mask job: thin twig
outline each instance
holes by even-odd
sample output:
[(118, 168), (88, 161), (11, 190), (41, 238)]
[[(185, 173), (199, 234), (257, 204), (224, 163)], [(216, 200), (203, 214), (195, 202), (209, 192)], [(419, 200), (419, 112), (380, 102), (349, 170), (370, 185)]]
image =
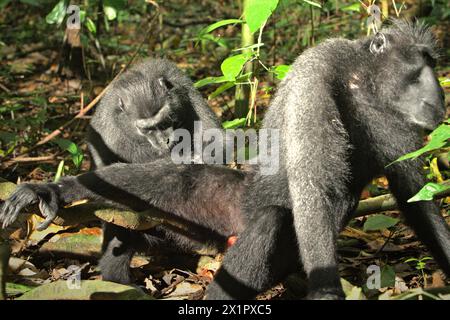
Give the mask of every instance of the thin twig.
[(393, 237), (396, 232), (394, 229), (394, 231), (390, 230), (389, 232), (390, 232), (388, 237), (381, 247), (373, 254), (373, 257), (375, 257), (381, 253)]
[(10, 92), (11, 94), (11, 90), (1, 83), (0, 84), (0, 88), (5, 91), (5, 92), (9, 94)]
[(7, 168), (15, 164), (20, 163), (24, 163), (47, 162), (51, 162), (55, 160), (56, 156), (57, 155), (52, 155), (48, 156), (30, 157), (16, 157), (5, 162), (1, 164), (0, 168), (3, 169)]
[(14, 162), (36, 162), (52, 160), (55, 158), (55, 155), (50, 155), (48, 156), (30, 157), (17, 157), (13, 159), (9, 160), (11, 161)]

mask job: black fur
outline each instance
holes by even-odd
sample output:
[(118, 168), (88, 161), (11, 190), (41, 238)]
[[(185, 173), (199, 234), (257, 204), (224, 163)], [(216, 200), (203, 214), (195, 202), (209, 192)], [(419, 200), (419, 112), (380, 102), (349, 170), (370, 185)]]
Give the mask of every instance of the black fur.
[[(170, 139), (175, 129), (183, 128), (194, 134), (194, 121), (201, 121), (203, 129), (220, 128), (220, 123), (193, 85), (190, 79), (171, 62), (163, 59), (147, 59), (126, 72), (114, 82), (100, 103), (90, 123), (88, 134), (88, 144), (95, 166), (98, 168), (118, 162), (137, 163), (150, 162), (162, 157), (168, 157), (171, 149), (175, 143)], [(103, 227), (104, 234), (100, 267), (103, 279), (126, 284), (132, 282), (129, 265), (135, 251), (161, 246), (193, 250), (201, 248), (182, 235), (176, 234), (161, 225), (147, 232), (135, 232), (104, 222)]]
[[(432, 72), (431, 63), (435, 55), (434, 43), (430, 32), (422, 26), (399, 22), (392, 27), (384, 30), (382, 35), (355, 41), (332, 39), (303, 53), (293, 65), (292, 70), (281, 84), (264, 121), (264, 126), (281, 130), (281, 171), (277, 182), (270, 176), (257, 175), (248, 188), (247, 196), (243, 198), (244, 214), (251, 217), (248, 226), (233, 247), (227, 252), (221, 269), (207, 291), (207, 298), (215, 299), (252, 297), (238, 292), (258, 292), (286, 276), (282, 267), (271, 273), (272, 281), (267, 281), (267, 277), (259, 277), (259, 272), (272, 263), (268, 254), (271, 248), (270, 243), (256, 253), (255, 248), (256, 238), (262, 234), (259, 227), (264, 216), (271, 225), (276, 207), (292, 209), (295, 233), (299, 251), (285, 257), (285, 265), (297, 266), (300, 261), (309, 281), (309, 298), (336, 299), (343, 297), (337, 269), (336, 238), (351, 217), (363, 188), (375, 175), (386, 174), (392, 191), (405, 215), (406, 220), (432, 252), (444, 271), (450, 276), (450, 231), (434, 202), (406, 203), (424, 184), (420, 160), (406, 161), (385, 167), (402, 155), (422, 146), (423, 129), (432, 129), (444, 118), (445, 110), (442, 90)], [(268, 236), (262, 236), (261, 242), (269, 240)], [(374, 44), (378, 50), (370, 50)], [(292, 233), (283, 237), (293, 237)]]

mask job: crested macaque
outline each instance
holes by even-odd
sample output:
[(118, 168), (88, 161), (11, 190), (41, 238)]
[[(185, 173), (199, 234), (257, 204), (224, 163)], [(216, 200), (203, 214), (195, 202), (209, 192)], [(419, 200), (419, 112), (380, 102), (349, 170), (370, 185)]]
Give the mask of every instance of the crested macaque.
[(251, 175), (224, 167), (202, 164), (178, 165), (165, 158), (147, 163), (115, 164), (75, 177), (67, 177), (56, 183), (20, 185), (3, 206), (0, 215), (4, 227), (14, 222), (22, 208), (39, 201), (43, 213), (49, 222), (55, 218), (59, 207), (74, 200), (88, 199), (122, 208), (141, 210), (154, 207), (201, 226), (215, 234), (226, 236), (237, 233), (239, 239), (226, 253), (222, 266), (206, 293), (206, 299), (249, 299), (296, 271), (303, 271), (308, 281), (308, 299), (342, 299), (344, 295), (340, 284), (337, 263), (336, 238), (352, 216), (363, 188), (373, 178), (384, 173), (388, 178), (390, 187), (407, 222), (430, 251), (445, 273), (450, 277), (450, 231), (435, 202), (406, 203), (426, 183), (421, 172), (421, 161), (417, 159), (392, 163), (397, 157), (421, 147), (425, 131), (434, 129), (445, 116), (443, 92), (433, 72), (437, 49), (431, 33), (424, 25), (397, 22), (375, 35), (357, 40), (332, 39), (306, 51), (296, 60), (287, 76), (281, 83), (264, 119), (263, 128), (280, 131), (279, 171), (273, 175), (265, 175), (257, 165)]
[[(147, 59), (131, 68), (115, 81), (102, 99), (90, 123), (88, 134), (88, 145), (95, 167), (100, 168), (117, 162), (134, 163), (143, 163), (170, 156), (170, 151), (176, 143), (173, 138), (174, 131), (180, 128), (187, 129), (192, 136), (194, 132), (194, 121), (201, 121), (202, 129), (221, 128), (220, 123), (199, 92), (194, 87), (192, 82), (174, 63), (164, 59)], [(126, 284), (131, 282), (130, 261), (136, 250), (142, 251), (163, 246), (186, 250), (202, 250), (203, 246), (179, 234), (172, 232), (162, 225), (146, 232), (136, 232), (106, 222), (102, 224), (104, 233), (100, 266), (103, 279)], [(217, 247), (223, 248), (225, 241), (222, 236), (212, 235), (206, 230), (203, 239), (212, 250)]]
[[(342, 299), (344, 295), (339, 279), (336, 246), (337, 237), (354, 213), (362, 190), (374, 177), (385, 174), (388, 178), (390, 190), (394, 195), (407, 223), (411, 226), (419, 238), (428, 248), (445, 273), (450, 277), (450, 229), (433, 201), (407, 203), (408, 199), (418, 192), (425, 183), (420, 159), (391, 163), (401, 156), (422, 146), (424, 131), (432, 130), (445, 118), (445, 107), (443, 91), (433, 71), (437, 55), (432, 32), (422, 25), (399, 21), (377, 34), (358, 40), (332, 39), (304, 52), (294, 63), (291, 70), (280, 85), (264, 120), (263, 127), (280, 129), (280, 171), (277, 178), (257, 173), (241, 199), (243, 214), (248, 217), (247, 228), (240, 235), (235, 245), (227, 251), (221, 268), (205, 293), (208, 299), (250, 298), (279, 281), (294, 270), (301, 270), (307, 275), (309, 299)], [(292, 233), (276, 232), (281, 226), (272, 224), (287, 209), (292, 212)], [(296, 241), (295, 249), (288, 254), (279, 255), (288, 241)], [(278, 261), (282, 255), (285, 261)]]

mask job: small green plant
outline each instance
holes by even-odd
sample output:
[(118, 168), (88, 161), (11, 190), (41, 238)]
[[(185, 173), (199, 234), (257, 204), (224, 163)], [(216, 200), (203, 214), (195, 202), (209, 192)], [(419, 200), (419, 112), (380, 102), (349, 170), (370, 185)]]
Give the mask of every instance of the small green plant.
[(419, 271), (422, 277), (424, 284), (425, 288), (427, 285), (426, 278), (424, 269), (426, 268), (428, 259), (429, 260), (432, 260), (432, 258), (428, 256), (426, 256), (424, 257), (419, 259), (417, 258), (410, 258), (404, 261), (407, 263), (414, 262), (415, 264), (415, 269)]
[[(221, 84), (209, 97), (211, 99), (234, 87), (245, 86), (250, 86), (250, 93), (247, 101), (248, 107), (242, 117), (238, 117), (239, 124), (256, 122), (256, 93), (259, 82), (258, 80), (259, 74), (256, 67), (252, 67), (253, 64), (262, 67), (262, 69), (274, 75), (277, 79), (281, 79), (285, 77), (290, 67), (286, 65), (280, 65), (272, 67), (265, 65), (261, 59), (260, 49), (266, 45), (262, 41), (263, 31), (266, 23), (278, 5), (279, 0), (246, 0), (244, 6), (244, 10), (240, 19), (229, 19), (216, 22), (201, 30), (196, 39), (199, 41), (205, 40), (207, 35), (211, 41), (211, 32), (219, 28), (230, 24), (243, 26), (242, 38), (250, 38), (241, 43), (242, 46), (233, 50), (231, 55), (224, 59), (220, 66), (222, 75), (217, 77), (207, 77), (195, 83), (197, 88), (207, 85), (216, 84)], [(258, 32), (257, 43), (253, 43), (253, 33)], [(225, 127), (231, 124), (225, 123)], [(219, 45), (219, 41), (214, 41)]]
[[(446, 153), (448, 158), (449, 154), (448, 151), (450, 147), (450, 122), (447, 120), (433, 131), (430, 135), (430, 139), (429, 143), (420, 149), (402, 156), (389, 165), (401, 161), (418, 158), (420, 156), (428, 156), (430, 165), (432, 179), (439, 172), (437, 168), (437, 161), (436, 157), (440, 154)], [(408, 202), (425, 201), (433, 200), (436, 195), (440, 193), (447, 193), (450, 189), (450, 184), (446, 183), (439, 184), (431, 182), (425, 185), (418, 193), (408, 200)], [(442, 183), (442, 178), (436, 180)]]
[[(72, 161), (75, 166), (76, 170), (76, 174), (78, 172), (80, 168), (83, 161), (84, 157), (82, 150), (73, 142), (69, 140), (65, 139), (56, 139), (55, 141), (62, 150), (67, 151), (68, 151), (71, 156)], [(63, 169), (58, 169), (58, 173), (61, 170)], [(61, 164), (60, 162), (60, 166), (61, 168)]]

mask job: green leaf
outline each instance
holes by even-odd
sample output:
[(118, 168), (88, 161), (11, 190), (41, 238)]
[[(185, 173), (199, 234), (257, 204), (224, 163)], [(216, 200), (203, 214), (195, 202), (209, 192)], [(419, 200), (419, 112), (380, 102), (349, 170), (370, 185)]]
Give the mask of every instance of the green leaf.
[(117, 10), (114, 8), (113, 7), (104, 5), (103, 8), (103, 10), (107, 19), (110, 21), (116, 19), (117, 15)]
[(222, 62), (221, 67), (222, 72), (227, 81), (234, 81), (241, 71), (245, 63), (249, 60), (250, 56), (248, 53), (244, 53), (238, 55), (232, 56), (227, 58)]
[(83, 23), (85, 21), (86, 17), (86, 11), (82, 10), (79, 11), (80, 22)]
[(276, 8), (278, 4), (279, 0), (247, 0), (246, 3), (243, 14), (251, 32), (253, 33), (259, 29), (271, 15)]
[(225, 121), (222, 123), (222, 127), (225, 129), (232, 129), (245, 126), (246, 120), (246, 118), (239, 118), (229, 121)]
[(366, 299), (363, 293), (361, 288), (353, 285), (345, 279), (341, 277), (340, 281), (347, 301), (348, 300), (364, 300)]
[(64, 19), (69, 2), (68, 0), (60, 0), (46, 17), (46, 22), (49, 24), (55, 24), (60, 25)]
[(416, 151), (407, 154), (402, 156), (393, 162), (393, 163), (404, 160), (409, 159), (414, 159), (425, 153), (433, 151), (441, 148), (449, 144), (450, 134), (450, 125), (445, 123), (436, 128), (430, 135), (430, 140), (428, 144), (422, 148)]
[(379, 214), (381, 215), (375, 215), (368, 218), (365, 222), (363, 228), (364, 231), (376, 231), (386, 229), (391, 227), (395, 225), (399, 222), (399, 219), (394, 218)]
[(84, 158), (84, 156), (82, 152), (78, 147), (76, 144), (69, 140), (60, 138), (55, 140), (55, 144), (56, 142), (60, 148), (67, 151), (71, 154), (72, 160), (74, 164), (77, 168), (79, 168)]
[(60, 139), (55, 139), (55, 143), (63, 150), (68, 151), (71, 153), (76, 152), (77, 147), (75, 143), (67, 139), (59, 138)]
[(278, 65), (271, 69), (271, 70), (275, 75), (277, 79), (282, 80), (287, 74), (290, 71), (291, 67), (290, 65)]
[(204, 35), (200, 35), (196, 38), (193, 40), (200, 41), (211, 41), (224, 48), (229, 48), (229, 44), (228, 44), (227, 40), (221, 37), (215, 37), (214, 35), (210, 34), (202, 34)]
[(122, 10), (126, 7), (127, 1), (128, 0), (104, 0), (103, 3), (103, 13), (104, 11), (106, 17), (109, 21), (113, 20), (117, 18), (117, 11)]
[(212, 93), (208, 96), (208, 99), (213, 99), (225, 91), (235, 86), (235, 82), (226, 82), (220, 86)]
[(54, 182), (58, 182), (62, 175), (63, 175), (64, 169), (64, 160), (61, 160), (59, 164), (54, 178)]
[(341, 10), (345, 12), (351, 12), (349, 11), (358, 12), (360, 11), (360, 3), (356, 2), (356, 3), (342, 7)]
[(85, 22), (85, 24), (87, 28), (91, 34), (95, 35), (97, 30), (96, 31), (96, 26), (94, 22), (88, 17)]
[(446, 185), (434, 183), (430, 182), (425, 185), (419, 192), (407, 201), (408, 203), (422, 201), (429, 201), (434, 199), (434, 197), (437, 193), (444, 192), (448, 190), (450, 190), (450, 185)]
[(382, 288), (389, 287), (394, 287), (395, 285), (395, 272), (394, 268), (388, 265), (385, 265), (381, 270), (380, 281), (380, 285)]
[(450, 87), (450, 79), (445, 77), (440, 77), (439, 80), (441, 86), (445, 88), (446, 88)]
[(225, 19), (227, 20), (222, 20), (212, 24), (206, 27), (200, 31), (200, 34), (204, 34), (209, 33), (216, 29), (226, 25), (240, 23), (244, 22), (243, 21), (239, 19)]
[(319, 7), (317, 8), (322, 8), (322, 5), (316, 2), (309, 0), (302, 0), (312, 6)]
[(77, 169), (79, 169), (83, 161), (84, 157), (83, 153), (78, 148), (78, 153), (74, 154), (72, 154), (72, 161)]
[(194, 83), (194, 87), (197, 88), (203, 87), (203, 86), (211, 84), (214, 84), (226, 82), (229, 81), (223, 76), (219, 76), (221, 77), (208, 77), (200, 80)]

